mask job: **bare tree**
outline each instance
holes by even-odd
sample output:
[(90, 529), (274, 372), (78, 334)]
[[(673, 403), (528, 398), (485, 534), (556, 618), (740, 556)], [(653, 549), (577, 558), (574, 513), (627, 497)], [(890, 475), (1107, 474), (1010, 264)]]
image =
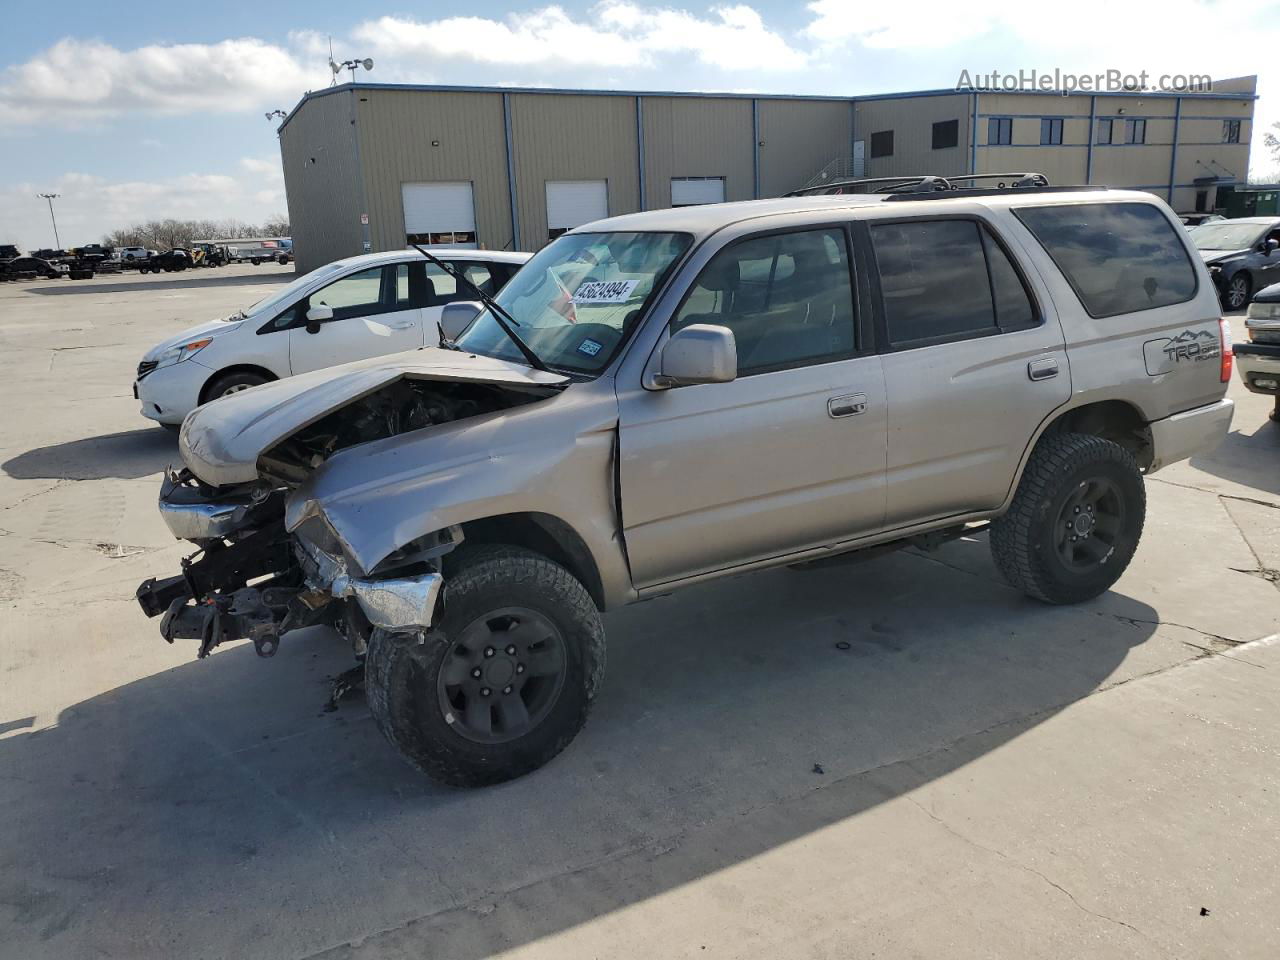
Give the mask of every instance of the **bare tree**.
[(238, 220), (178, 220), (172, 218), (148, 221), (108, 232), (103, 239), (103, 243), (112, 246), (141, 246), (162, 251), (178, 247), (184, 247), (197, 240), (233, 239), (260, 236), (288, 236), (288, 217), (278, 214), (270, 217), (264, 225), (249, 224)]

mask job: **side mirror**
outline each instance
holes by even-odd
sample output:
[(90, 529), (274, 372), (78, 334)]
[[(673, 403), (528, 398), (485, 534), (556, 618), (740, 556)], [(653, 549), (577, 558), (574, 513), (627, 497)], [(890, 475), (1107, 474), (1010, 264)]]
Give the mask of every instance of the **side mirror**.
[(1277, 250), (1280, 246), (1280, 240), (1273, 238), (1269, 238), (1264, 243), (1264, 247), (1263, 251), (1266, 256), (1269, 256)]
[(663, 348), (659, 375), (654, 376), (654, 384), (662, 389), (698, 384), (731, 382), (736, 379), (737, 367), (736, 341), (732, 330), (721, 325), (693, 324), (673, 334)]
[(484, 309), (480, 302), (472, 301), (458, 301), (445, 305), (441, 315), (440, 324), (444, 337), (450, 341), (454, 340), (464, 332)]
[(331, 307), (325, 304), (319, 304), (308, 309), (306, 316), (308, 324), (316, 324), (331, 321), (334, 315)]

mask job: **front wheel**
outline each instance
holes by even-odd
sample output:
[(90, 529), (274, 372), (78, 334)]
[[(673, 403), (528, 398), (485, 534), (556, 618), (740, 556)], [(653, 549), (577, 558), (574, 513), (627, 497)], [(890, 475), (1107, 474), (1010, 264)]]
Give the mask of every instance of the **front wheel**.
[(1009, 510), (991, 524), (990, 545), (996, 565), (1007, 582), (1032, 597), (1051, 604), (1076, 603), (1096, 597), (1111, 587), (1130, 563), (1141, 535), (1145, 518), (1145, 490), (1140, 469), (1130, 453), (1114, 442), (1092, 435), (1067, 433), (1042, 438), (1031, 455)]
[(501, 783), (538, 769), (562, 751), (582, 728), (605, 669), (604, 632), (596, 609), (584, 586), (563, 567), (532, 551), (502, 545), (462, 549), (447, 575), (441, 620), (425, 637), (374, 630), (365, 664), (367, 698), (378, 728), (414, 766), (432, 778), (456, 786), (475, 787)]
[(1236, 310), (1244, 308), (1249, 301), (1251, 290), (1251, 283), (1248, 274), (1242, 271), (1234, 275), (1228, 282), (1224, 298), (1225, 307), (1230, 310)]
[(267, 378), (259, 374), (249, 371), (234, 371), (215, 378), (205, 389), (201, 403), (205, 403), (249, 389), (267, 382)]

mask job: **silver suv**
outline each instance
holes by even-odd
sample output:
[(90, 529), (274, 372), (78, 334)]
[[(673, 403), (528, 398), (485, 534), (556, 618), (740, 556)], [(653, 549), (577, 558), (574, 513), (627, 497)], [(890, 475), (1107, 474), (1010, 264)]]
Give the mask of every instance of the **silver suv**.
[(351, 641), (370, 707), (383, 733), (424, 773), (470, 787), (503, 781), (542, 766), (580, 730), (605, 671), (603, 611), (714, 578), (777, 565), (805, 566), (868, 547), (926, 546), (988, 527), (996, 565), (1011, 584), (1044, 603), (1076, 603), (1106, 592), (1132, 559), (1145, 522), (1144, 474), (1215, 447), (1230, 426), (1230, 344), (1209, 273), (1170, 209), (1149, 194), (1090, 188), (957, 189), (935, 178), (885, 194), (812, 196), (672, 209), (617, 217), (572, 230), (539, 251), (489, 303), (449, 306), (441, 346), (320, 370), (223, 398), (190, 413), (180, 433), (184, 469), (166, 476), (160, 506), (171, 531), (201, 547), (174, 577), (142, 583), (137, 598), (167, 639), (198, 639), (200, 657), (225, 641), (248, 637), (268, 657), (288, 630), (327, 623)]

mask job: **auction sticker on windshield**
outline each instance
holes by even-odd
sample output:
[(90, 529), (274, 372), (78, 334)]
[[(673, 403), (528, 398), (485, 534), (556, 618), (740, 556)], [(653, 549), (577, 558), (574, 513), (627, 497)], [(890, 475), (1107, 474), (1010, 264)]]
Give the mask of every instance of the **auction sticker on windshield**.
[(573, 300), (575, 304), (596, 303), (621, 303), (628, 300), (639, 281), (633, 280), (599, 281), (589, 281), (582, 284), (573, 295)]

